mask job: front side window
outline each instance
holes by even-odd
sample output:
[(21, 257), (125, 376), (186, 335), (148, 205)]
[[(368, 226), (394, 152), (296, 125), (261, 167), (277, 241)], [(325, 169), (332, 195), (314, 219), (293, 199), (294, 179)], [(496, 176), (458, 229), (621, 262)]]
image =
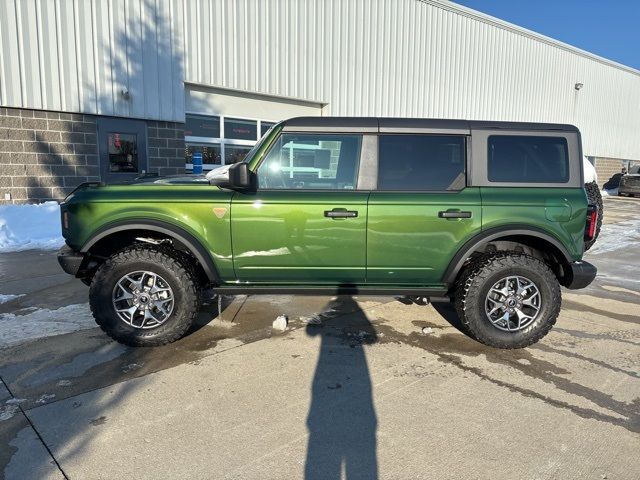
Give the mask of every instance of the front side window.
[(490, 135), (488, 139), (488, 162), (487, 169), (489, 182), (529, 183), (566, 183), (569, 179), (569, 158), (567, 140), (563, 137), (512, 135)]
[(258, 176), (259, 188), (266, 189), (309, 189), (352, 190), (356, 188), (359, 161), (362, 139), (362, 135), (287, 134), (283, 134), (277, 140), (258, 169)]
[(465, 186), (465, 137), (452, 135), (400, 134), (398, 135), (380, 135), (379, 143), (378, 190), (395, 191), (435, 191), (458, 190)]

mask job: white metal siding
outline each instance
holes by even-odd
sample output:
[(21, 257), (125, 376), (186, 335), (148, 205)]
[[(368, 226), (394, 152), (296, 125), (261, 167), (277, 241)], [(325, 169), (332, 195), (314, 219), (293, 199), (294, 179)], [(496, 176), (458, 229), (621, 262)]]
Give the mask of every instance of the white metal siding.
[[(190, 82), (329, 103), (330, 115), (436, 117), (570, 123), (580, 126), (586, 155), (640, 159), (640, 73), (577, 51), (540, 36), (502, 24), (458, 6), (412, 0), (195, 0), (185, 2), (185, 79)], [(585, 84), (580, 92), (573, 89), (576, 82)]]
[[(184, 89), (182, 31), (184, 23), (183, 0), (0, 0), (0, 105), (15, 107), (180, 121), (184, 121)], [(124, 100), (121, 90), (128, 90), (131, 96), (130, 100)]]
[[(184, 81), (329, 104), (325, 111), (333, 115), (357, 115), (435, 117), (573, 123), (581, 128), (586, 155), (640, 160), (640, 73), (456, 5), (433, 0), (0, 0), (0, 105), (19, 107), (184, 121)], [(126, 101), (119, 92), (129, 90), (132, 99)], [(577, 81), (585, 85), (579, 92), (573, 88)]]

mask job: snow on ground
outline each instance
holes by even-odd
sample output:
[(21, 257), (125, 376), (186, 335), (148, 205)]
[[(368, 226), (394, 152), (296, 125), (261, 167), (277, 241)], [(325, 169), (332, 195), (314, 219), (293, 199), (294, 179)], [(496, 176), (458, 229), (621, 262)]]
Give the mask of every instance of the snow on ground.
[(599, 236), (594, 246), (588, 252), (589, 255), (595, 254), (595, 255), (620, 249), (636, 245), (640, 242), (640, 219), (631, 220), (612, 224), (604, 224), (601, 229)]
[(601, 191), (601, 195), (602, 197), (611, 196), (618, 196), (618, 188), (615, 188), (611, 189), (602, 189)]
[(22, 296), (24, 296), (24, 294), (15, 295), (11, 294), (0, 294), (0, 304), (2, 304), (10, 301)]
[(63, 243), (61, 232), (59, 205), (55, 202), (46, 202), (41, 204), (25, 205), (0, 205), (0, 253), (34, 249), (52, 249), (59, 248)]
[(88, 304), (76, 304), (53, 310), (45, 309), (33, 309), (15, 313), (0, 314), (0, 348), (6, 347), (43, 337), (57, 335), (97, 327), (91, 314)]

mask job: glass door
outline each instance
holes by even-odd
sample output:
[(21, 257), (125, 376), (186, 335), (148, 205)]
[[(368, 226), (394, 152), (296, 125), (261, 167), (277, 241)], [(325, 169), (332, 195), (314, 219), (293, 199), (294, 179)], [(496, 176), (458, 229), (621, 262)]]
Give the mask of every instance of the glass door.
[(145, 121), (111, 118), (100, 118), (97, 123), (101, 176), (102, 181), (109, 183), (119, 183), (132, 180), (148, 172), (148, 166), (146, 138), (146, 125)]

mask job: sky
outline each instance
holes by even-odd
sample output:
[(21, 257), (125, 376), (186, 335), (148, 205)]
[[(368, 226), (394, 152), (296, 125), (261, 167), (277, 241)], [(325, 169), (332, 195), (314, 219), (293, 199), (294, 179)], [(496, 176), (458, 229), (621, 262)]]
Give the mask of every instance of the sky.
[(640, 70), (640, 0), (453, 0), (459, 4), (501, 19), (601, 56)]

